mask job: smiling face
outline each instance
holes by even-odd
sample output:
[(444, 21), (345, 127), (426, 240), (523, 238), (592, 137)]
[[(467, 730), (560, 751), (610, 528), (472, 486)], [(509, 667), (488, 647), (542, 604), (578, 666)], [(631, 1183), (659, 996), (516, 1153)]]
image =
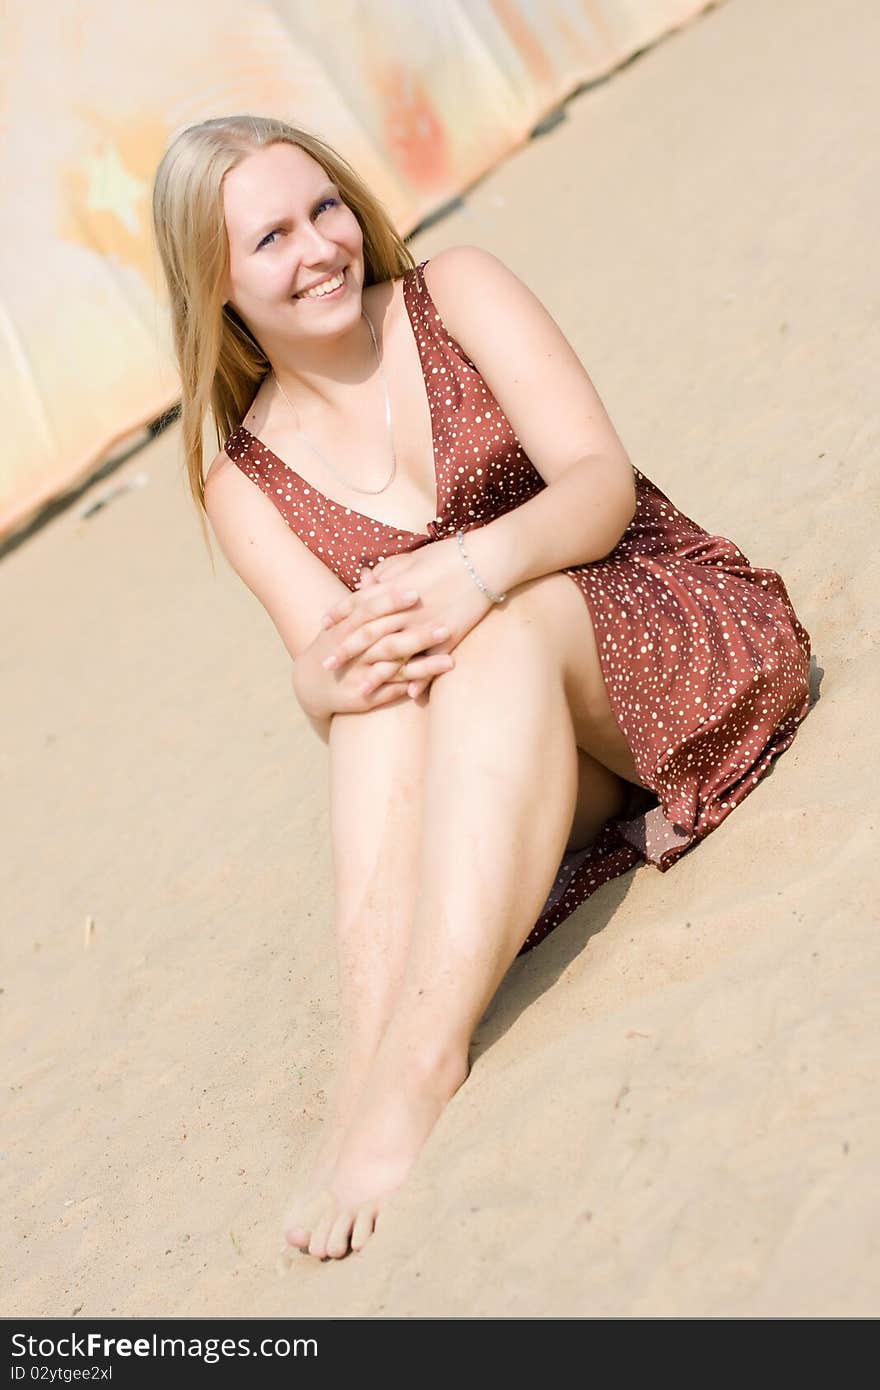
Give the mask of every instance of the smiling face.
[[(364, 280), (363, 235), (356, 217), (320, 164), (298, 146), (279, 142), (254, 151), (229, 171), (223, 181), (223, 206), (229, 246), (229, 267), (224, 294), (272, 361), (274, 348), (297, 341), (330, 338), (349, 330), (361, 315), (361, 295)], [(337, 276), (342, 271), (343, 285), (319, 298), (302, 294), (310, 288)]]

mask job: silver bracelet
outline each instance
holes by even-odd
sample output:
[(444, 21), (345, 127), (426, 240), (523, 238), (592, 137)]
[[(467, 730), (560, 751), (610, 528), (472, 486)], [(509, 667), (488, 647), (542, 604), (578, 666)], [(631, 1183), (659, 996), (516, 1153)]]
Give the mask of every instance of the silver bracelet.
[(475, 582), (485, 595), (494, 603), (499, 603), (505, 601), (507, 594), (497, 595), (492, 593), (477, 574), (469, 560), (465, 551), (463, 542), (464, 534), (463, 530), (457, 530), (456, 537), (463, 560)]

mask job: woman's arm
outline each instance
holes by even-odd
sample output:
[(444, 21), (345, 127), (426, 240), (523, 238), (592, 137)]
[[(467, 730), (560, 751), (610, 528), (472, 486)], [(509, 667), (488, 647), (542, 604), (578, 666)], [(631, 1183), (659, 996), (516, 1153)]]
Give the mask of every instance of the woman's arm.
[(321, 632), (320, 619), (323, 605), (350, 592), (342, 580), (306, 547), (266, 496), (222, 450), (213, 462), (205, 479), (205, 504), (212, 531), (228, 563), (266, 609), (292, 659), (296, 661)]
[(500, 593), (541, 575), (603, 558), (617, 545), (635, 513), (635, 485), (632, 464), (583, 365), (551, 315), (521, 280), (490, 252), (470, 245), (446, 249), (429, 260), (425, 273), (427, 286), (448, 331), (477, 367), (510, 422), (519, 444), (549, 486), (526, 502), (468, 534), (467, 547), (478, 573)]
[[(323, 663), (334, 648), (334, 638), (320, 623), (321, 611), (351, 591), (291, 530), (273, 505), (222, 452), (211, 467), (205, 481), (206, 506), (215, 536), (231, 566), (266, 609), (294, 663), (291, 685), (304, 712), (321, 740), (328, 743), (331, 719), (335, 713), (363, 713), (406, 696), (406, 682), (443, 673), (455, 663), (446, 653), (431, 651), (432, 637), (424, 622), (411, 625), (406, 646), (382, 665), (367, 664), (353, 657), (340, 669), (326, 669)], [(341, 635), (349, 635), (365, 623), (370, 633), (394, 632), (400, 625), (399, 613), (412, 605), (403, 592), (410, 586), (375, 585), (358, 616)]]
[(307, 718), (313, 729), (320, 739), (327, 745), (329, 744), (330, 732), (333, 716), (319, 717), (310, 715), (305, 711)]
[(205, 484), (206, 509), (215, 538), (229, 564), (266, 610), (292, 660), (292, 688), (311, 725), (326, 743), (332, 716), (329, 683), (315, 658), (314, 643), (321, 634), (320, 617), (324, 607), (349, 592), (343, 582), (316, 557), (288, 527), (279, 513), (222, 451), (209, 469)]
[(329, 673), (321, 668), (316, 652), (308, 648), (293, 662), (292, 677), (292, 688), (299, 704), (312, 727), (324, 743), (328, 743), (330, 727), (335, 711), (332, 707)]

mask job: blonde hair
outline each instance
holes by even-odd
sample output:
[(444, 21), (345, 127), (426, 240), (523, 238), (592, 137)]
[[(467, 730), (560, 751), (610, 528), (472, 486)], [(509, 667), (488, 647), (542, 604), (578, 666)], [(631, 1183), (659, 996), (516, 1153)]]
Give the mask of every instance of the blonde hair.
[(152, 199), (153, 232), (168, 288), (173, 337), (182, 388), (181, 413), (184, 454), (191, 491), (198, 508), (204, 535), (203, 432), (206, 414), (212, 411), (218, 446), (239, 426), (270, 366), (266, 354), (230, 304), (222, 304), (229, 254), (221, 189), (225, 175), (249, 154), (265, 146), (286, 141), (301, 148), (321, 165), (359, 222), (363, 236), (365, 286), (399, 277), (416, 263), (385, 210), (345, 160), (320, 138), (276, 118), (244, 115), (208, 119), (177, 134), (163, 156), (154, 179)]

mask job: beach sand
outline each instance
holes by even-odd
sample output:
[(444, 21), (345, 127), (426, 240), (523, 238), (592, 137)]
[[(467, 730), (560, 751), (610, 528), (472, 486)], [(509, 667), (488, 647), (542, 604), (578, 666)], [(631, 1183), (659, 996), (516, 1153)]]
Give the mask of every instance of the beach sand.
[(364, 1253), (337, 1263), (297, 1257), (283, 1275), (275, 1265), (280, 1217), (297, 1161), (323, 1121), (337, 1041), (326, 754), (291, 695), (288, 659), (266, 615), (218, 554), (214, 578), (181, 474), (179, 430), (168, 430), (93, 492), (146, 473), (149, 480), (85, 520), (71, 507), (2, 561), (4, 1020), (8, 1086), (3, 1121), (4, 1315), (734, 1315), (875, 1315), (880, 1312), (877, 1210), (877, 862), (877, 558), (878, 167), (877, 10), (869, 1), (729, 0), (568, 103), (565, 120), (512, 156), (412, 243), (419, 260), (450, 244), (477, 242), (498, 254), (547, 302), (580, 354), (635, 464), (705, 528), (735, 539), (753, 564), (778, 568), (813, 642), (816, 702), (791, 748), (723, 826), (663, 876), (646, 864), (604, 888), (509, 973), (475, 1040), (473, 1069)]

